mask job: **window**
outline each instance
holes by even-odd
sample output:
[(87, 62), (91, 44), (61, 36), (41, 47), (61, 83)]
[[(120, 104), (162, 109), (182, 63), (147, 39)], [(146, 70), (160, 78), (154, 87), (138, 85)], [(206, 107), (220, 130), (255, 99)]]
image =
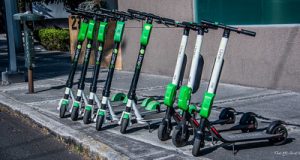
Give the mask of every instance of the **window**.
[(300, 23), (300, 0), (195, 0), (195, 19), (198, 23), (200, 19), (204, 19), (222, 22), (226, 24), (262, 24), (291, 24)]

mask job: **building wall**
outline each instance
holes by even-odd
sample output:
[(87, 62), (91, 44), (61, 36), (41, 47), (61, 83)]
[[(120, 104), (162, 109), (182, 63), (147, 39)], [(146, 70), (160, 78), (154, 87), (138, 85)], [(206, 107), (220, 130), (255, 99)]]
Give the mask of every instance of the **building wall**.
[[(220, 80), (221, 82), (261, 87), (300, 91), (300, 57), (299, 53), (300, 47), (300, 25), (261, 25), (257, 26), (244, 26), (244, 28), (258, 32), (255, 38), (232, 33), (230, 38), (229, 43), (225, 57), (225, 62), (222, 75)], [(155, 24), (153, 30), (147, 49), (142, 71), (145, 73), (150, 73), (160, 75), (172, 76), (174, 71), (178, 51), (182, 33), (182, 29), (178, 28), (170, 28)], [(124, 0), (120, 0), (118, 5), (120, 10), (126, 10), (129, 8), (153, 13), (178, 20), (193, 21), (193, 0)], [(122, 48), (123, 69), (133, 71), (139, 48), (139, 37), (141, 32), (142, 22), (129, 21), (126, 28)], [(202, 54), (203, 54), (205, 62), (203, 77), (204, 80), (209, 80), (210, 74), (214, 60), (222, 34), (221, 30), (217, 31), (211, 31), (205, 35)], [(188, 61), (186, 73), (188, 73), (195, 43), (196, 33), (191, 32), (187, 49)]]

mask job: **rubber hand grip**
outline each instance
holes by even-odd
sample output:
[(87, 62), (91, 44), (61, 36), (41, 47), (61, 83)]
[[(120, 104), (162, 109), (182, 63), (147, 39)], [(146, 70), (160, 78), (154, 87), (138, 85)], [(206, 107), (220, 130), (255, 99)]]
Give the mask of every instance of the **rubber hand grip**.
[(241, 32), (240, 33), (250, 36), (256, 37), (254, 36), (256, 36), (256, 32), (251, 31), (247, 30), (241, 29)]

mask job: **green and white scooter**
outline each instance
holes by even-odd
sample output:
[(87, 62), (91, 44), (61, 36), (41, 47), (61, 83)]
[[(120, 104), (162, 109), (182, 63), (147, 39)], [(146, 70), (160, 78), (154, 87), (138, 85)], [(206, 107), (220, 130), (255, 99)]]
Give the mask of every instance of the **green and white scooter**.
[(130, 122), (131, 116), (131, 107), (134, 111), (136, 116), (137, 121), (139, 122), (143, 119), (138, 110), (136, 106), (136, 100), (135, 102), (136, 94), (136, 89), (140, 73), (142, 66), (143, 61), (147, 45), (148, 45), (151, 33), (152, 28), (153, 24), (152, 26), (153, 19), (149, 17), (147, 17), (146, 22), (143, 26), (142, 33), (140, 39), (140, 49), (137, 60), (136, 64), (135, 69), (134, 75), (131, 83), (129, 92), (128, 93), (128, 98), (126, 106), (126, 111), (123, 111), (119, 124), (121, 124), (121, 133), (125, 133), (126, 129)]
[[(201, 54), (201, 50), (204, 34), (208, 32), (208, 29), (217, 29), (217, 27), (215, 26), (204, 23), (196, 24), (198, 23), (191, 23), (191, 26), (197, 28), (197, 35), (194, 52), (191, 65), (190, 72), (187, 85), (181, 86), (178, 98), (178, 108), (182, 111), (181, 115), (180, 120), (172, 133), (172, 140), (173, 144), (177, 147), (184, 146), (188, 140), (190, 135), (189, 126), (196, 128), (194, 114), (197, 109), (196, 107), (190, 104), (191, 98), (193, 93), (196, 93), (200, 85), (201, 78), (202, 72), (204, 66), (204, 62), (203, 58)], [(166, 128), (169, 122), (165, 125), (160, 125), (158, 132), (158, 137), (161, 139), (167, 139), (170, 134), (170, 128)], [(169, 130), (168, 132), (165, 131)]]
[(94, 33), (96, 26), (96, 17), (95, 15), (93, 19), (89, 20), (89, 24), (87, 34), (87, 41), (86, 48), (83, 65), (82, 68), (80, 78), (78, 85), (78, 88), (75, 100), (73, 103), (71, 110), (71, 118), (74, 122), (75, 121), (78, 119), (79, 115), (83, 113), (82, 110), (82, 99), (84, 102), (84, 104), (88, 104), (87, 99), (84, 92), (85, 82), (86, 75), (89, 63), (91, 51), (92, 51), (92, 47), (94, 35)]
[[(88, 29), (89, 24), (88, 24), (89, 22), (87, 18), (85, 18), (81, 21), (80, 26), (80, 28), (78, 32), (76, 49), (75, 52), (74, 57), (72, 62), (72, 66), (69, 74), (68, 79), (66, 83), (66, 89), (65, 87), (64, 97), (60, 100), (58, 108), (57, 108), (60, 112), (59, 114), (60, 118), (64, 118), (65, 116), (66, 111), (69, 110), (70, 98), (71, 98), (73, 102), (75, 99), (72, 89), (74, 81), (74, 77), (77, 67), (79, 58), (81, 53), (82, 45), (83, 41), (85, 40)], [(67, 9), (67, 11), (72, 13), (73, 12), (69, 9)]]
[[(187, 58), (185, 51), (188, 41), (189, 34), (191, 29), (196, 29), (190, 25), (190, 23), (179, 24), (178, 22), (177, 27), (183, 28), (183, 34), (182, 36), (179, 50), (176, 64), (174, 74), (172, 80), (172, 82), (167, 85), (164, 97), (164, 101), (163, 102), (165, 106), (167, 106), (166, 112), (164, 117), (162, 120), (162, 122), (159, 127), (158, 134), (159, 139), (163, 141), (169, 139), (171, 131), (172, 131), (172, 117), (176, 122), (180, 122), (181, 117), (179, 113), (175, 111), (174, 105), (176, 98), (177, 91), (180, 87), (182, 83), (183, 77), (185, 70)], [(155, 105), (159, 104), (159, 102), (155, 101), (151, 101), (148, 105), (148, 106)], [(173, 25), (176, 26), (176, 24)]]
[[(250, 132), (246, 134), (242, 133), (243, 134), (233, 134), (229, 140), (224, 139), (214, 126), (209, 122), (208, 118), (209, 118), (216, 93), (220, 78), (224, 62), (224, 57), (227, 45), (231, 32), (234, 32), (254, 37), (257, 33), (250, 31), (246, 30), (229, 26), (226, 26), (222, 24), (215, 23), (212, 25), (216, 25), (220, 28), (224, 29), (223, 34), (215, 61), (213, 69), (207, 90), (204, 95), (204, 97), (201, 105), (201, 109), (199, 113), (200, 117), (200, 121), (197, 126), (195, 134), (195, 138), (193, 146), (193, 150), (192, 152), (194, 156), (198, 155), (201, 147), (204, 147), (204, 143), (205, 131), (206, 129), (216, 138), (226, 142), (243, 141), (243, 139), (250, 140), (255, 140), (256, 134), (258, 134), (254, 132)], [(209, 23), (211, 22), (203, 21)], [(260, 134), (257, 135), (260, 136)], [(267, 135), (262, 135), (265, 136)]]
[[(150, 121), (158, 120), (161, 121), (161, 118), (157, 119), (146, 119), (143, 114), (144, 113), (141, 113), (137, 107), (136, 100), (136, 90), (141, 70), (146, 48), (148, 44), (152, 27), (152, 23), (153, 19), (155, 19), (157, 23), (162, 23), (166, 25), (176, 25), (175, 21), (170, 19), (157, 16), (153, 14), (149, 13), (142, 12), (129, 9), (128, 12), (146, 17), (146, 21), (144, 25), (142, 30), (142, 34), (140, 38), (140, 49), (137, 60), (133, 77), (127, 97), (128, 99), (126, 104), (126, 108), (123, 112), (120, 120), (119, 123), (121, 126), (120, 132), (124, 134), (125, 133), (128, 126), (131, 125), (132, 116), (131, 113), (132, 109), (134, 111), (135, 119), (138, 123), (143, 124), (148, 123), (148, 125)], [(182, 50), (183, 54), (182, 61), (184, 61), (184, 51), (186, 44), (187, 40), (187, 36), (183, 39), (182, 46)], [(153, 108), (156, 108), (151, 110), (161, 111), (160, 110), (160, 109), (156, 107)], [(178, 82), (180, 78), (178, 74)]]
[[(98, 110), (96, 114), (96, 130), (101, 130), (103, 123), (107, 122), (107, 120), (114, 121), (120, 120), (119, 119), (113, 110), (109, 99), (110, 95), (110, 90), (115, 68), (115, 65), (119, 51), (119, 47), (122, 40), (123, 34), (125, 27), (125, 21), (129, 19), (132, 19), (137, 18), (126, 12), (119, 11), (115, 11), (103, 9), (99, 9), (103, 12), (114, 15), (118, 17), (119, 17), (116, 26), (114, 34), (114, 46), (112, 55), (110, 63), (107, 77), (102, 94), (102, 97), (101, 106)], [(107, 114), (107, 108), (110, 110), (108, 112), (109, 116)]]
[(102, 14), (98, 14), (94, 12), (85, 12), (92, 15), (94, 14), (104, 18), (103, 19), (101, 22), (100, 21), (98, 32), (97, 40), (99, 44), (98, 49), (96, 53), (96, 59), (93, 74), (92, 83), (90, 86), (90, 93), (88, 98), (88, 102), (85, 107), (83, 119), (84, 124), (89, 124), (93, 119), (96, 115), (96, 111), (100, 108), (101, 104), (99, 97), (96, 95), (97, 87), (97, 83), (101, 65), (102, 58), (103, 56), (103, 52), (105, 41), (107, 30), (109, 17), (114, 19), (114, 17), (110, 15), (101, 13)]

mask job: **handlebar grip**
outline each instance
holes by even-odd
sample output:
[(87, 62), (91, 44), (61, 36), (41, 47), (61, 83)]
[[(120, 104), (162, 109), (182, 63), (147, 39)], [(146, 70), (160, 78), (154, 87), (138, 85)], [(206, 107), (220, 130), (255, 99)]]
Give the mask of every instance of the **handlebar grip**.
[(256, 32), (251, 31), (242, 29), (239, 30), (241, 30), (240, 33), (243, 34), (250, 36), (256, 37), (254, 36), (256, 36)]

